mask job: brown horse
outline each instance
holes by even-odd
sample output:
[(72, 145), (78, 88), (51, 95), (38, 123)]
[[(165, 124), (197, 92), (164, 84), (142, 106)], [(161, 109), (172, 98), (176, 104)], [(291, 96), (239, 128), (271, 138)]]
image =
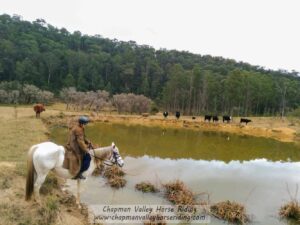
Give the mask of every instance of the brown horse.
[(38, 104), (34, 105), (34, 108), (33, 108), (36, 114), (36, 118), (40, 118), (40, 113), (44, 111), (45, 111), (45, 106), (42, 104)]

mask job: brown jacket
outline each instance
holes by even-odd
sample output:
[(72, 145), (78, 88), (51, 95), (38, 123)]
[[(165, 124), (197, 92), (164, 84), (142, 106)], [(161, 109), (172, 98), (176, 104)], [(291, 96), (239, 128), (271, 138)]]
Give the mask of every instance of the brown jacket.
[(89, 151), (88, 150), (88, 146), (86, 145), (90, 142), (86, 139), (85, 134), (84, 127), (80, 127), (79, 125), (75, 125), (71, 130), (69, 135), (69, 139), (67, 144), (66, 147), (66, 154), (64, 164), (64, 168), (69, 169), (70, 173), (75, 176), (77, 175), (81, 167), (81, 165), (84, 153)]

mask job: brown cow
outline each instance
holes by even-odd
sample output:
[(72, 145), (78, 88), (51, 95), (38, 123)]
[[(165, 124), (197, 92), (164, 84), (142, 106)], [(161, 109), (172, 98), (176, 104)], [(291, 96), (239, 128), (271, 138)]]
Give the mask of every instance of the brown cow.
[(45, 108), (43, 104), (37, 104), (35, 105), (34, 106), (34, 110), (36, 113), (36, 118), (40, 118), (40, 113), (46, 110), (45, 109)]

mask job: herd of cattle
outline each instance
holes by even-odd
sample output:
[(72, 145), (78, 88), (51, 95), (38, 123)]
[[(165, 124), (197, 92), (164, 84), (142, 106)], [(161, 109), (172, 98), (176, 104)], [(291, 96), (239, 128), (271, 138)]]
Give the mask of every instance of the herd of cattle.
[[(34, 110), (36, 114), (36, 118), (39, 118), (41, 112), (45, 111), (45, 106), (42, 104), (38, 104), (34, 105)], [(219, 121), (219, 117), (216, 115), (205, 115), (204, 117), (204, 121), (208, 121), (209, 123), (212, 119), (213, 122), (217, 122)], [(228, 123), (232, 121), (232, 117), (227, 115), (225, 115), (222, 117), (223, 123), (226, 122)], [(252, 122), (250, 119), (242, 118), (240, 119), (240, 123), (245, 123), (246, 125), (250, 122)], [(177, 111), (175, 112), (175, 116), (178, 120), (179, 119), (181, 115), (179, 111)], [(166, 110), (163, 114), (164, 118), (167, 118), (169, 114)], [(194, 115), (192, 118), (193, 120), (197, 118)]]
[[(210, 122), (212, 120), (213, 122), (217, 122), (219, 121), (219, 117), (216, 115), (205, 115), (204, 117), (204, 121), (206, 121)], [(225, 116), (222, 116), (223, 124), (224, 122), (228, 123), (232, 121), (232, 117), (227, 115), (223, 115)], [(241, 118), (240, 121), (240, 123), (245, 123), (246, 125), (250, 122), (253, 122), (249, 119), (245, 118)], [(181, 115), (179, 111), (177, 111), (175, 112), (175, 116), (178, 120), (179, 119)], [(164, 118), (166, 118), (168, 117), (169, 113), (165, 111), (163, 114)], [(192, 119), (196, 119), (195, 115), (194, 117), (193, 115)]]

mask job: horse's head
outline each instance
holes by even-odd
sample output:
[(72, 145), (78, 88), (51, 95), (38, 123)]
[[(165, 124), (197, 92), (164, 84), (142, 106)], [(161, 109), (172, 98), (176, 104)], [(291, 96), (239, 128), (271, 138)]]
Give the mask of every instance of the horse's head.
[(121, 167), (124, 165), (124, 162), (120, 154), (118, 149), (114, 143), (113, 142), (111, 146), (110, 146), (98, 148), (91, 150), (92, 153), (90, 154), (94, 154), (95, 158), (95, 160), (98, 159), (102, 161), (103, 161), (104, 165), (111, 166), (115, 164)]
[(116, 164), (120, 167), (123, 167), (124, 163), (124, 162), (120, 154), (118, 149), (114, 143), (112, 143), (112, 149), (113, 147), (112, 152), (113, 155), (112, 159), (112, 163)]

